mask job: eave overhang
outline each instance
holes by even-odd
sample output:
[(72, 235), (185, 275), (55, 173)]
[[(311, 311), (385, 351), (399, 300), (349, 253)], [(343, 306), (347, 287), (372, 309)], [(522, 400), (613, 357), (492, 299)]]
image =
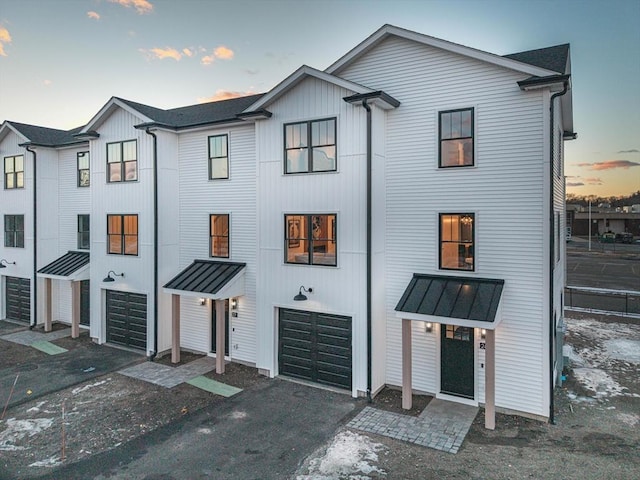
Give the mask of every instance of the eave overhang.
[(361, 103), (366, 100), (368, 104), (375, 105), (384, 110), (390, 110), (396, 108), (400, 105), (400, 102), (396, 99), (384, 92), (379, 90), (380, 91), (375, 91), (366, 93), (356, 94), (343, 98), (344, 101), (352, 104)]
[(553, 90), (562, 90), (567, 82), (570, 82), (571, 74), (566, 74), (564, 75), (553, 75), (541, 77), (534, 76), (517, 82), (521, 90), (526, 91), (547, 88)]

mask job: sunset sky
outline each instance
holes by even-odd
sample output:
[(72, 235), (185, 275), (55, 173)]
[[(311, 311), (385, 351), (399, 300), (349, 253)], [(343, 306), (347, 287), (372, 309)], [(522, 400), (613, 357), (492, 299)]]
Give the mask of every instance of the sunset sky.
[(574, 123), (579, 139), (566, 143), (567, 193), (604, 196), (629, 194), (640, 189), (640, 0), (297, 0), (0, 0), (0, 122), (8, 120), (64, 129), (84, 125), (113, 95), (161, 108), (171, 108), (235, 96), (267, 91), (304, 63), (322, 70), (386, 23), (501, 55), (565, 43), (571, 43), (573, 83)]

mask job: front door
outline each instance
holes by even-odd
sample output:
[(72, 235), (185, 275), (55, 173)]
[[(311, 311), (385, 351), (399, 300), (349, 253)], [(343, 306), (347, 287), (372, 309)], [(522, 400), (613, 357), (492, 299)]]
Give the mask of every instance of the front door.
[[(225, 301), (225, 356), (229, 357), (229, 301), (227, 298)], [(212, 309), (212, 327), (211, 350), (212, 353), (216, 353), (216, 308), (215, 301), (211, 301)]]
[(81, 280), (80, 283), (80, 325), (86, 326), (90, 325), (90, 280)]
[(444, 393), (467, 398), (474, 398), (474, 328), (449, 325), (441, 325), (441, 392)]

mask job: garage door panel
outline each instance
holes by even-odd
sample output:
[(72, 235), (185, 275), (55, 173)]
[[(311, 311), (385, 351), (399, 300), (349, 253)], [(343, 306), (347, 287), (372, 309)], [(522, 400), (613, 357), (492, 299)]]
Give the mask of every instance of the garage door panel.
[(146, 349), (147, 339), (147, 300), (146, 295), (123, 292), (111, 291), (107, 291), (107, 341), (113, 343), (118, 344), (137, 349)]

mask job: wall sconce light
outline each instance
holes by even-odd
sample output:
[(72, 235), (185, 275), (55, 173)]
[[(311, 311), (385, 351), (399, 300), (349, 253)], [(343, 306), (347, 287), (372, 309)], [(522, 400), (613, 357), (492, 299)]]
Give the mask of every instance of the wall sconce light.
[(481, 339), (485, 339), (486, 337), (486, 329), (481, 329)]
[(299, 292), (298, 294), (294, 296), (293, 300), (296, 301), (304, 301), (308, 299), (306, 295), (305, 296), (303, 292), (308, 293), (313, 293), (313, 289), (314, 288), (310, 287), (308, 289), (303, 286), (300, 286)]
[(16, 264), (15, 260), (14, 262), (9, 262), (9, 261), (5, 259), (1, 259), (0, 262), (0, 268), (6, 268), (6, 266), (10, 264), (14, 265)]
[(230, 301), (230, 307), (232, 310), (236, 310), (238, 305), (237, 300), (237, 298), (231, 298)]
[(433, 329), (433, 324), (430, 322), (425, 322), (425, 332), (428, 333), (432, 333)]
[(103, 282), (113, 282), (116, 280), (112, 277), (112, 273), (115, 276), (123, 277), (124, 279), (124, 274), (123, 272), (118, 274), (112, 270), (111, 269), (108, 273), (108, 274), (103, 280)]
[(206, 304), (206, 299), (204, 298), (199, 298), (199, 303), (202, 307), (203, 306)]

